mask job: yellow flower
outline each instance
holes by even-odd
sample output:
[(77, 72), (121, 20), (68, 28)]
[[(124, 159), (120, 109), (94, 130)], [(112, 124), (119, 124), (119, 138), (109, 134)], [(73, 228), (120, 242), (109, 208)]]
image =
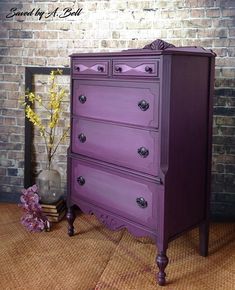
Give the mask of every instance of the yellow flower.
[[(44, 139), (47, 150), (48, 161), (50, 166), (51, 159), (55, 153), (57, 149), (59, 144), (67, 137), (69, 126), (65, 130), (60, 137), (57, 133), (56, 127), (61, 117), (61, 107), (63, 99), (67, 94), (64, 88), (60, 87), (56, 82), (56, 76), (62, 75), (63, 71), (58, 69), (51, 71), (49, 79), (50, 83), (50, 87), (49, 91), (48, 100), (43, 103), (42, 97), (32, 92), (26, 92), (24, 96), (19, 97), (20, 104), (25, 108), (25, 114), (29, 121), (38, 129), (40, 134)], [(34, 108), (33, 108), (36, 103), (41, 107), (42, 107), (46, 110), (43, 112), (44, 116), (46, 111), (46, 117), (43, 117), (43, 123), (39, 114), (35, 112)]]

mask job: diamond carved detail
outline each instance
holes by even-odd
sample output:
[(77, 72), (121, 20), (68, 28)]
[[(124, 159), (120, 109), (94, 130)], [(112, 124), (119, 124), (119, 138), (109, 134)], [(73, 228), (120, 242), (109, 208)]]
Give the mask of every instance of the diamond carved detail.
[(78, 64), (77, 66), (79, 67), (79, 71), (82, 72), (88, 70), (96, 71), (96, 72), (98, 71), (98, 67), (100, 66), (104, 67), (104, 65), (102, 64), (96, 64), (90, 67), (82, 64)]
[(128, 65), (123, 64), (119, 66), (122, 68), (122, 72), (124, 73), (130, 71), (135, 71), (143, 73), (146, 73), (145, 69), (147, 65), (148, 66), (151, 67), (153, 70), (154, 72), (155, 70), (152, 64), (142, 64), (135, 67), (132, 67)]

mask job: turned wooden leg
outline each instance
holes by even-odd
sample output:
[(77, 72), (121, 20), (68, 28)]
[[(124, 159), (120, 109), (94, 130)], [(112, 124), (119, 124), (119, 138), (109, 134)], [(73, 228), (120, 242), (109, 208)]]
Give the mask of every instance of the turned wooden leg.
[(69, 236), (73, 236), (74, 234), (74, 228), (73, 224), (76, 217), (75, 214), (74, 208), (72, 205), (70, 208), (69, 206), (66, 216), (68, 224), (68, 234)]
[(157, 265), (159, 269), (159, 271), (157, 275), (157, 280), (159, 285), (161, 286), (165, 285), (166, 280), (165, 279), (166, 275), (165, 271), (164, 271), (168, 263), (168, 257), (166, 256), (166, 252), (162, 251), (160, 251), (157, 256), (156, 261)]
[(205, 222), (199, 226), (199, 249), (200, 255), (206, 257), (208, 255), (208, 251), (209, 233), (209, 223), (207, 222)]

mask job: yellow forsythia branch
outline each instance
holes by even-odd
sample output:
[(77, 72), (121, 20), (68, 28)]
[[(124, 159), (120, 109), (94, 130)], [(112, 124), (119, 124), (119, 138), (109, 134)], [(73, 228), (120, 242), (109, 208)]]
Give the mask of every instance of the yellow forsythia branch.
[[(62, 75), (63, 71), (58, 69), (59, 70), (52, 70), (50, 74), (49, 81), (49, 87), (50, 85), (48, 100), (49, 101), (43, 102), (41, 96), (37, 95), (33, 92), (26, 92), (25, 95), (20, 97), (19, 99), (21, 106), (23, 106), (25, 110), (25, 114), (29, 121), (38, 129), (40, 134), (43, 138), (46, 146), (48, 159), (48, 167), (50, 168), (51, 164), (51, 160), (56, 152), (59, 145), (66, 137), (69, 129), (69, 125), (61, 135), (56, 134), (56, 129), (62, 113), (61, 107), (63, 99), (67, 94), (64, 88), (60, 87), (56, 82), (56, 78), (58, 75)], [(34, 109), (36, 102), (41, 108), (42, 106), (47, 113), (47, 119), (42, 122), (42, 120), (38, 112), (37, 114)]]

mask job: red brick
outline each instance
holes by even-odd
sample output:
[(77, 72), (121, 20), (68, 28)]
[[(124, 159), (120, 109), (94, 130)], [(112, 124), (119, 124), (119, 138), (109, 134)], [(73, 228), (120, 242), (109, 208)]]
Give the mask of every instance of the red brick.
[(220, 9), (216, 8), (211, 8), (213, 9), (207, 9), (206, 12), (206, 16), (209, 17), (220, 17)]
[(216, 58), (216, 65), (220, 67), (235, 67), (235, 57), (219, 58), (220, 57)]
[(54, 31), (35, 31), (34, 34), (34, 38), (39, 39), (57, 39), (58, 37), (58, 33)]
[(213, 51), (216, 53), (217, 57), (224, 57), (228, 55), (228, 49), (226, 48), (213, 48)]
[(22, 151), (18, 152), (20, 151), (8, 151), (7, 157), (9, 158), (7, 159), (19, 160), (23, 160), (24, 158), (24, 152)]
[(235, 37), (235, 27), (230, 29), (229, 30), (229, 37)]
[(222, 76), (225, 78), (231, 78), (235, 79), (235, 66), (234, 68), (230, 68), (228, 69), (224, 68), (222, 71)]
[(3, 104), (4, 108), (11, 108), (15, 109), (19, 107), (19, 102), (20, 101), (16, 100), (11, 99), (13, 100), (7, 99), (5, 99)]
[(212, 42), (212, 46), (215, 47), (224, 47), (224, 48), (229, 46), (229, 40), (225, 38), (221, 38), (223, 39), (213, 39)]
[(3, 83), (1, 84), (1, 88), (2, 90), (11, 91), (17, 91), (19, 88), (19, 84), (15, 83)]
[(228, 48), (228, 56), (231, 57), (235, 57), (235, 49), (231, 48)]
[(8, 39), (9, 38), (9, 34), (8, 31), (6, 31), (0, 30), (0, 38), (3, 38)]
[(229, 39), (228, 42), (228, 46), (230, 47), (234, 47), (235, 45), (235, 38), (233, 39)]
[(12, 117), (5, 117), (4, 120), (4, 125), (8, 126), (11, 125), (16, 125), (16, 118)]
[(211, 27), (212, 23), (212, 20), (210, 19), (191, 19), (189, 20), (183, 20), (182, 23), (184, 28), (201, 28), (206, 29), (210, 27)]
[(201, 8), (197, 9), (192, 9), (190, 13), (191, 18), (204, 18), (205, 14), (205, 10), (204, 8)]
[(4, 79), (3, 77), (4, 81), (9, 82), (20, 82), (20, 76), (17, 74), (4, 74)]
[(225, 17), (235, 17), (235, 9), (229, 8), (231, 9), (222, 9), (222, 16)]
[(216, 37), (222, 38), (226, 38), (228, 33), (227, 29), (219, 28), (213, 29), (215, 28), (205, 28), (203, 29), (198, 29), (198, 37), (209, 38), (218, 38)]
[(185, 0), (185, 7), (195, 8), (199, 7), (197, 8), (204, 7), (213, 7), (214, 5), (214, 0)]
[(1, 176), (5, 176), (6, 174), (6, 168), (0, 167), (0, 174)]
[[(23, 65), (28, 65), (41, 66), (45, 66), (47, 61), (45, 57), (37, 58), (33, 58), (35, 57), (30, 58), (24, 57), (23, 60)], [(57, 63), (58, 65), (58, 62)]]
[(10, 65), (5, 65), (4, 68), (4, 72), (7, 73), (16, 73), (16, 66)]
[(34, 49), (35, 56), (41, 56), (50, 57), (54, 57), (58, 56), (58, 50), (56, 49), (36, 49), (35, 51)]
[(13, 133), (10, 137), (10, 142), (15, 143), (20, 143), (18, 142), (23, 143), (24, 141), (24, 136), (20, 135), (13, 135)]
[(21, 28), (22, 30), (26, 30), (30, 28), (30, 30), (38, 30), (38, 31), (40, 30), (41, 31), (46, 29), (46, 26), (44, 22), (37, 21), (33, 22), (32, 21), (28, 21), (26, 22), (22, 22), (21, 24)]
[(17, 119), (17, 126), (22, 126), (22, 128), (25, 124), (25, 117), (20, 118), (19, 116)]
[(2, 57), (1, 60), (1, 64), (10, 64), (21, 65), (22, 63), (22, 58), (18, 57)]
[(220, 19), (220, 18), (218, 19), (214, 18), (213, 20), (212, 18), (213, 27), (227, 28), (234, 27), (235, 25), (235, 19), (227, 18)]

